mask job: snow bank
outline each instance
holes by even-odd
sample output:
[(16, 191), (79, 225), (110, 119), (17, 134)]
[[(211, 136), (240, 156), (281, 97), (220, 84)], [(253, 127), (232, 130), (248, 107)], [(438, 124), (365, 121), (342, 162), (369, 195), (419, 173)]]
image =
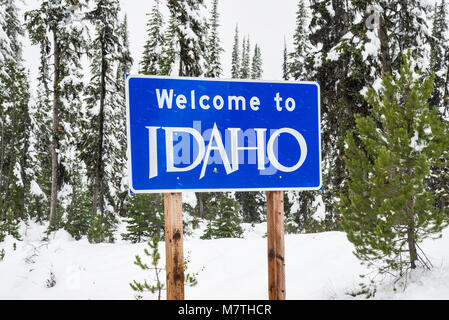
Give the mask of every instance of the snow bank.
[[(119, 240), (116, 244), (90, 244), (87, 240), (75, 241), (64, 230), (51, 234), (48, 240), (42, 240), (46, 227), (32, 223), (30, 227), (22, 226), (23, 241), (18, 241), (9, 236), (0, 246), (5, 251), (4, 260), (0, 262), (0, 299), (135, 299), (134, 293), (128, 284), (133, 280), (152, 279), (132, 263), (137, 253), (144, 259), (143, 251), (146, 243), (134, 244)], [(201, 230), (197, 230), (184, 241), (185, 255), (190, 261), (188, 268), (189, 273), (199, 272), (197, 287), (186, 287), (186, 299), (267, 299), (266, 223), (253, 226), (245, 225), (245, 239), (200, 240)], [(286, 286), (288, 299), (354, 299), (348, 294), (359, 290), (360, 275), (367, 271), (352, 254), (353, 246), (348, 242), (344, 233), (338, 231), (318, 234), (286, 235)], [(413, 274), (405, 292), (401, 290), (394, 292), (392, 284), (387, 282), (379, 288), (376, 299), (449, 299), (449, 228), (440, 240), (428, 240), (421, 245), (435, 265), (431, 272), (418, 271)], [(159, 243), (162, 264), (165, 258), (164, 242)], [(156, 299), (156, 295), (144, 295), (144, 299)], [(52, 287), (52, 277), (55, 283)]]

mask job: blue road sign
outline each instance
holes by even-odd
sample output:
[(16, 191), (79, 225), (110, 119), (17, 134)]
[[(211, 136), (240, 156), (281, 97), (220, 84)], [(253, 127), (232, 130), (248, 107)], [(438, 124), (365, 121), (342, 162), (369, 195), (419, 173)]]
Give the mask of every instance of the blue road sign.
[(126, 80), (129, 181), (131, 192), (140, 193), (195, 191), (245, 191), (268, 190), (317, 190), (321, 188), (320, 88), (319, 82), (277, 82), (162, 77), (129, 75)]

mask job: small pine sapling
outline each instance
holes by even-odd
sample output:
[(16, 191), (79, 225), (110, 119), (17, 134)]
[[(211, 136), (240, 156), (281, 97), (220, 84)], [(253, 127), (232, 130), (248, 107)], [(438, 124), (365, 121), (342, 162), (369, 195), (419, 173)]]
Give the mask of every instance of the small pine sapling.
[[(158, 300), (161, 300), (161, 294), (164, 289), (165, 291), (165, 283), (160, 273), (166, 269), (159, 266), (160, 259), (160, 255), (158, 247), (158, 244), (160, 240), (157, 236), (154, 236), (152, 240), (148, 242), (151, 252), (146, 248), (144, 250), (145, 255), (151, 259), (151, 264), (144, 263), (138, 254), (137, 256), (136, 254), (134, 264), (138, 266), (143, 270), (152, 270), (154, 274), (153, 280), (155, 281), (155, 284), (149, 284), (145, 278), (144, 283), (138, 282), (135, 280), (130, 284), (131, 288), (136, 292), (136, 299), (139, 300), (143, 299), (143, 292), (150, 292), (153, 294), (157, 293), (158, 297)], [(184, 281), (185, 285), (192, 287), (198, 285), (197, 275), (198, 277), (198, 272), (193, 274), (185, 273), (185, 279)], [(188, 257), (184, 261), (184, 271), (186, 272), (190, 261)]]

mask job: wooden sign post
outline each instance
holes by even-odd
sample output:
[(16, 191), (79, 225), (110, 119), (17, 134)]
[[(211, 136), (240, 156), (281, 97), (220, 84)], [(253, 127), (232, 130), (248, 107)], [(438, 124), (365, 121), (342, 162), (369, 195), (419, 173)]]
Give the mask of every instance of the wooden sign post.
[(167, 286), (166, 290), (167, 296), (167, 300), (184, 300), (184, 268), (183, 245), (183, 230), (182, 207), (182, 193), (164, 193), (165, 223), (165, 235), (166, 257), (166, 282)]
[(284, 206), (283, 191), (266, 191), (267, 201), (267, 227), (268, 249), (268, 278), (269, 300), (285, 300), (286, 296), (285, 277), (285, 263), (284, 240)]

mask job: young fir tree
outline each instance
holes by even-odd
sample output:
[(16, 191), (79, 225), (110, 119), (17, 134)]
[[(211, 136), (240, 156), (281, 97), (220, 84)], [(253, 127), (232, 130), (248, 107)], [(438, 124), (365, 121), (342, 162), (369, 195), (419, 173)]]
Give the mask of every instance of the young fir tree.
[[(42, 2), (39, 8), (25, 13), (26, 25), (32, 44), (39, 44), (44, 51), (45, 66), (48, 66), (48, 74), (53, 74), (52, 83), (48, 87), (49, 96), (44, 101), (49, 101), (52, 107), (51, 146), (51, 190), (49, 219), (51, 228), (59, 227), (58, 221), (69, 202), (70, 188), (68, 179), (73, 170), (73, 166), (79, 159), (77, 144), (80, 140), (79, 128), (74, 122), (80, 118), (81, 93), (83, 86), (80, 59), (87, 46), (85, 39), (86, 26), (81, 22), (82, 9), (86, 6), (84, 1), (74, 0), (50, 0)], [(58, 214), (57, 210), (62, 209)], [(61, 190), (61, 195), (57, 193)]]
[(220, 58), (221, 53), (224, 51), (220, 44), (220, 40), (218, 32), (218, 27), (220, 26), (219, 21), (218, 4), (218, 0), (213, 0), (213, 5), (209, 24), (210, 28), (210, 32), (207, 43), (207, 52), (206, 69), (205, 76), (212, 78), (218, 78), (222, 75), (222, 70)]
[(160, 239), (164, 239), (164, 212), (163, 199), (161, 194), (148, 195), (144, 194), (135, 194), (130, 197), (128, 209), (127, 210), (127, 219), (124, 220), (127, 222), (127, 232), (122, 234), (123, 239), (136, 243), (149, 240), (156, 236)]
[(73, 191), (72, 196), (72, 200), (66, 211), (67, 211), (67, 216), (64, 224), (64, 228), (75, 240), (79, 240), (84, 236), (88, 235), (90, 228), (93, 223), (93, 216), (91, 211), (92, 205), (92, 193), (86, 186), (88, 183), (84, 162), (80, 162), (75, 169), (71, 177)]
[(116, 133), (123, 130), (123, 123), (121, 118), (123, 114), (115, 101), (116, 97), (115, 69), (120, 58), (121, 42), (119, 32), (121, 27), (118, 16), (120, 9), (119, 0), (96, 0), (93, 9), (86, 14), (86, 18), (95, 26), (95, 34), (92, 45), (91, 79), (86, 91), (87, 117), (88, 122), (85, 126), (83, 150), (83, 158), (87, 165), (88, 174), (92, 185), (92, 211), (94, 222), (89, 233), (89, 240), (95, 242), (112, 241), (112, 233), (116, 219), (116, 212), (114, 212), (114, 196), (116, 191), (112, 182), (115, 177), (113, 173), (114, 165), (123, 165), (122, 161), (115, 159), (121, 155), (117, 152), (120, 148)]
[(18, 238), (17, 227), (18, 221), (27, 217), (27, 203), (30, 184), (29, 169), (29, 158), (28, 154), (30, 129), (29, 100), (30, 96), (27, 75), (23, 67), (22, 50), (22, 45), (19, 38), (23, 33), (22, 27), (18, 17), (18, 12), (15, 1), (9, 0), (0, 2), (0, 58), (0, 239), (4, 233), (11, 234)]
[(242, 216), (242, 221), (246, 223), (258, 223), (264, 220), (265, 197), (262, 192), (235, 192), (235, 197), (239, 204), (239, 208)]
[(161, 59), (163, 50), (162, 50), (164, 41), (163, 26), (163, 18), (160, 12), (159, 8), (160, 4), (160, 0), (156, 0), (152, 8), (151, 14), (148, 15), (149, 19), (147, 23), (147, 40), (144, 47), (143, 57), (140, 63), (140, 73), (147, 75), (157, 75), (161, 74)]
[(225, 194), (225, 196), (221, 197), (216, 197), (210, 201), (213, 203), (215, 202), (215, 206), (216, 210), (214, 219), (209, 221), (209, 223), (201, 239), (233, 238), (240, 238), (243, 234), (243, 230), (241, 226), (241, 220), (237, 213), (239, 210), (239, 203), (232, 198), (229, 194)]
[(409, 53), (396, 77), (387, 72), (382, 81), (381, 94), (370, 88), (366, 94), (367, 101), (372, 107), (370, 116), (364, 117), (356, 115), (356, 128), (347, 132), (346, 165), (349, 173), (348, 194), (342, 194), (343, 227), (350, 241), (354, 244), (356, 256), (367, 264), (376, 266), (381, 274), (387, 272), (403, 276), (408, 269), (416, 269), (418, 262), (429, 268), (430, 263), (419, 246), (420, 242), (427, 237), (438, 235), (443, 226), (445, 217), (433, 206), (435, 192), (427, 188), (425, 181), (430, 172), (429, 168), (440, 156), (449, 143), (447, 128), (428, 105), (428, 101), (433, 89), (433, 76), (422, 80), (420, 74), (414, 72), (414, 65)]
[(233, 48), (232, 52), (231, 71), (231, 77), (234, 78), (240, 78), (240, 49), (238, 25), (236, 25), (235, 31)]

